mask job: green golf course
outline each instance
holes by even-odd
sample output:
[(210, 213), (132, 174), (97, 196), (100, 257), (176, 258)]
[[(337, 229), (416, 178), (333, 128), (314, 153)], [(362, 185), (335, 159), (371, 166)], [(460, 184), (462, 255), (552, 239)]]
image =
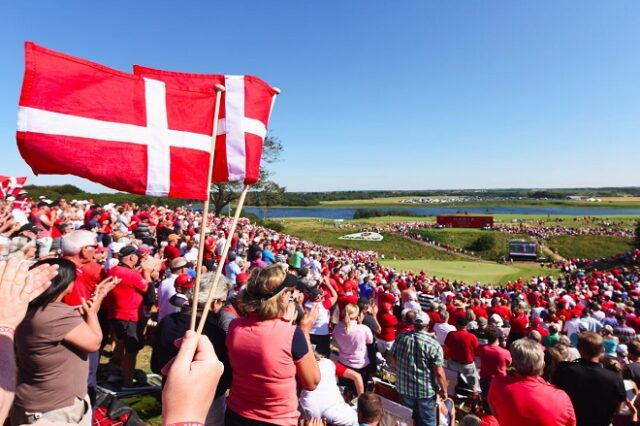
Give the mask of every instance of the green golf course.
[(484, 284), (493, 284), (504, 283), (515, 280), (518, 278), (528, 279), (534, 276), (538, 276), (557, 275), (558, 271), (555, 269), (541, 268), (537, 263), (530, 263), (520, 262), (512, 264), (502, 264), (487, 262), (465, 261), (419, 260), (382, 260), (381, 263), (386, 266), (392, 267), (399, 271), (404, 271), (419, 272), (423, 270), (430, 276), (443, 277), (453, 280), (461, 280), (468, 283), (479, 281)]

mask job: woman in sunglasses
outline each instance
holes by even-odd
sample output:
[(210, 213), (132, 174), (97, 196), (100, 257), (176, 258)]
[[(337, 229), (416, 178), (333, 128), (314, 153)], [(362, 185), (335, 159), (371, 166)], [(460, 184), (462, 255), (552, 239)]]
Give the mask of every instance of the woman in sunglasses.
[(297, 277), (286, 273), (279, 264), (253, 271), (246, 288), (238, 294), (238, 309), (244, 316), (231, 322), (227, 339), (228, 352), (233, 374), (225, 420), (227, 426), (279, 425), (284, 426), (296, 426), (299, 417), (296, 379), (303, 390), (314, 390), (320, 381), (320, 373), (310, 340), (309, 332), (317, 314), (317, 309), (305, 313), (298, 327), (291, 322), (296, 315), (295, 305)]

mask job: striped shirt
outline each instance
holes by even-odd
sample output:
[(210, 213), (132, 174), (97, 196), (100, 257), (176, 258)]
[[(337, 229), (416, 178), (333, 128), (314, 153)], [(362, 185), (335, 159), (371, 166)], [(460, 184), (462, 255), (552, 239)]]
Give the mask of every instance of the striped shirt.
[(442, 348), (431, 334), (421, 331), (413, 331), (399, 335), (391, 349), (391, 355), (395, 357), (397, 362), (397, 372), (396, 383), (399, 393), (404, 396), (415, 398), (432, 398), (435, 394), (435, 375), (433, 369), (437, 366), (443, 366), (444, 362)]

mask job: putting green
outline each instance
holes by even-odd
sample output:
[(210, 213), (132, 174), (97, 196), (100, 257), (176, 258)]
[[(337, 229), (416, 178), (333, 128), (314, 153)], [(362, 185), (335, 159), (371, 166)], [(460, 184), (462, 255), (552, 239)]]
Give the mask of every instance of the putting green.
[(534, 276), (538, 276), (557, 275), (557, 271), (553, 269), (540, 268), (538, 264), (534, 263), (525, 263), (521, 262), (512, 264), (500, 264), (488, 262), (458, 261), (426, 260), (383, 260), (382, 263), (386, 266), (394, 267), (398, 271), (406, 271), (419, 272), (423, 270), (430, 276), (444, 277), (448, 279), (462, 280), (468, 283), (479, 281), (484, 284), (497, 284), (515, 280), (518, 278), (528, 279)]

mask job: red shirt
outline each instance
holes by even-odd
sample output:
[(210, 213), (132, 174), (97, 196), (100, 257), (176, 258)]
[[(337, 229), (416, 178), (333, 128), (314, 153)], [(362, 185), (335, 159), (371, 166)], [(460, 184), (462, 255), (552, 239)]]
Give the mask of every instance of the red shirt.
[(475, 335), (470, 333), (465, 329), (454, 331), (448, 333), (445, 339), (445, 347), (446, 347), (449, 360), (463, 364), (471, 364), (474, 360), (476, 351), (479, 345), (479, 343)]
[(106, 304), (107, 319), (114, 319), (126, 321), (138, 321), (143, 302), (143, 296), (147, 290), (147, 285), (140, 272), (127, 267), (118, 265), (109, 270), (109, 276), (114, 276), (120, 278), (121, 282), (107, 295), (107, 306)]
[(489, 378), (497, 375), (500, 376), (505, 376), (507, 368), (511, 363), (512, 359), (509, 351), (499, 346), (487, 344), (478, 349), (478, 356), (480, 360), (480, 371), (479, 373), (481, 378)]
[(381, 328), (381, 330), (377, 337), (387, 342), (395, 340), (396, 334), (395, 326), (398, 324), (398, 320), (391, 312), (387, 311), (378, 311), (377, 318)]
[(89, 291), (89, 285), (86, 276), (81, 268), (76, 267), (76, 278), (73, 284), (72, 291), (64, 297), (62, 301), (66, 304), (72, 306), (81, 306), (83, 297), (86, 301), (90, 299), (91, 295)]
[(546, 382), (540, 376), (524, 376), (517, 374), (494, 377), (489, 388), (488, 401), (501, 426), (576, 426), (576, 417), (571, 401), (565, 392)]
[(85, 264), (81, 267), (85, 279), (87, 284), (89, 293), (93, 294), (97, 285), (103, 278), (104, 274), (104, 270), (101, 265), (94, 261), (92, 261)]
[(169, 266), (172, 259), (179, 257), (180, 257), (180, 251), (178, 247), (170, 244), (165, 247), (164, 252), (164, 257), (166, 260), (166, 265)]
[(527, 324), (528, 320), (527, 321), (527, 317), (523, 312), (519, 316), (515, 317), (515, 316), (511, 318), (510, 323), (511, 327), (510, 334), (518, 335), (521, 336), (525, 336)]

